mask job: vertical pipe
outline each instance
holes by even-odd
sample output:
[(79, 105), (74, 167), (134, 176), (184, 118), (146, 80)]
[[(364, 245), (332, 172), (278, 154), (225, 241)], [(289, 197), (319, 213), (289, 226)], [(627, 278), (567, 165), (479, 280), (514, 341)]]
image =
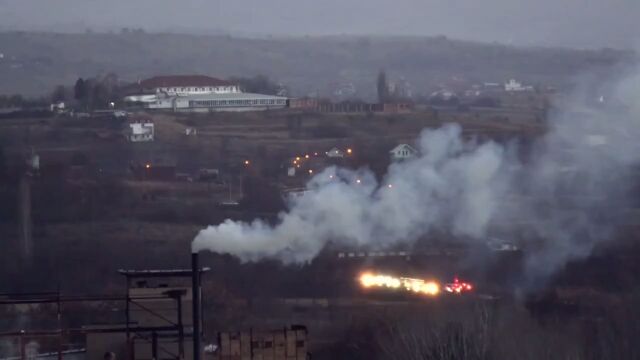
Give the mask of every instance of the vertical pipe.
[(201, 356), (201, 340), (200, 317), (200, 274), (198, 253), (194, 252), (192, 255), (192, 302), (193, 310), (192, 308), (193, 324), (193, 360), (200, 360)]
[(133, 359), (133, 355), (131, 350), (130, 333), (130, 279), (128, 275), (126, 277), (126, 302), (125, 307), (126, 307), (125, 311), (126, 333), (125, 360), (129, 360)]
[(152, 334), (152, 359), (154, 360), (158, 360), (158, 334), (154, 331)]
[(58, 342), (58, 352), (57, 356), (58, 360), (62, 360), (62, 351), (63, 333), (61, 319), (61, 312), (60, 291), (60, 287), (58, 284), (57, 299), (57, 318), (59, 335)]
[[(24, 338), (24, 334), (21, 334), (19, 340), (20, 338), (20, 358), (21, 360), (25, 360), (26, 358), (26, 351)], [(24, 330), (21, 331), (24, 333)]]
[(179, 344), (178, 342), (179, 350), (179, 357), (181, 360), (184, 359), (184, 326), (182, 316), (182, 295), (178, 295), (177, 300), (178, 320), (178, 324)]

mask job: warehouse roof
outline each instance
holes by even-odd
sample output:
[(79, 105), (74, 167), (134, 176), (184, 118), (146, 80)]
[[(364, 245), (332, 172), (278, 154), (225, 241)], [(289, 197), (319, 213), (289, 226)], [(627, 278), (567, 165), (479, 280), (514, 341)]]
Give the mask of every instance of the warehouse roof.
[(170, 76), (158, 76), (143, 80), (140, 82), (140, 86), (144, 88), (176, 87), (197, 87), (220, 86), (231, 86), (237, 84), (224, 80), (207, 76), (197, 75), (172, 75)]

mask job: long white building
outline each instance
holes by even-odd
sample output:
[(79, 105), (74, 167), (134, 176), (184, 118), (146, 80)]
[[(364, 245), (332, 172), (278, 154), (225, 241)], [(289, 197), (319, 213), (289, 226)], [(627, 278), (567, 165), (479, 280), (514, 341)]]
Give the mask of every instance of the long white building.
[(195, 75), (175, 75), (171, 76), (158, 76), (148, 79), (140, 81), (139, 85), (143, 92), (148, 93), (161, 94), (171, 96), (184, 96), (210, 94), (220, 94), (237, 93), (241, 92), (238, 85), (227, 81), (207, 76)]
[(191, 75), (183, 76), (158, 76), (138, 82), (138, 94), (130, 95), (124, 98), (125, 102), (138, 105), (148, 109), (176, 111), (208, 112), (213, 111), (250, 111), (263, 110), (286, 107), (288, 98), (261, 94), (243, 93), (238, 85), (228, 81), (205, 76)]

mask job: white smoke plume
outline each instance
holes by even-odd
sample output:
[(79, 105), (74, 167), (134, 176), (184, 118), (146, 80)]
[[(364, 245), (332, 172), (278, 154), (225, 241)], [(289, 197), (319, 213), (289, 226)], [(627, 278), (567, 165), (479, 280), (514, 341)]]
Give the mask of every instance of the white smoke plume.
[(310, 190), (302, 196), (291, 200), (288, 211), (281, 213), (277, 224), (272, 226), (260, 220), (249, 223), (228, 221), (202, 230), (193, 241), (193, 251), (207, 250), (232, 254), (246, 261), (274, 258), (286, 263), (310, 261), (327, 243), (382, 248), (413, 241), (433, 230), (445, 230), (463, 238), (484, 241), (491, 227), (515, 235), (525, 230), (538, 240), (537, 247), (528, 254), (527, 266), (533, 277), (545, 277), (572, 258), (587, 256), (596, 244), (610, 238), (626, 207), (634, 168), (640, 160), (640, 77), (637, 71), (611, 87), (596, 106), (586, 106), (583, 98), (565, 102), (560, 110), (550, 116), (548, 133), (537, 141), (530, 156), (521, 162), (510, 148), (493, 142), (464, 141), (459, 125), (451, 124), (438, 129), (423, 131), (417, 141), (420, 155), (415, 159), (391, 165), (385, 178), (379, 183), (369, 171), (330, 168), (315, 176), (308, 185)]
[[(612, 238), (623, 223), (628, 209), (637, 205), (632, 199), (634, 188), (640, 181), (640, 174), (637, 170), (640, 163), (640, 109), (638, 101), (640, 97), (640, 72), (636, 69), (612, 84), (602, 84), (600, 93), (596, 95), (578, 92), (550, 116), (550, 130), (537, 144), (529, 163), (521, 168), (516, 178), (511, 179), (510, 193), (525, 195), (509, 207), (506, 203), (493, 215), (494, 219), (507, 218), (507, 212), (525, 222), (505, 222), (512, 232), (526, 228), (540, 241), (527, 254), (527, 274), (531, 281), (543, 280), (569, 260), (588, 256), (597, 244), (604, 244)], [(596, 103), (585, 107), (585, 99)]]
[(500, 168), (503, 164), (503, 149), (495, 143), (465, 144), (461, 138), (461, 128), (457, 125), (447, 125), (440, 129), (423, 131), (419, 141), (420, 156), (416, 159), (392, 165), (384, 181), (380, 185), (371, 173), (365, 170), (355, 171), (330, 167), (313, 178), (308, 185), (310, 190), (302, 196), (291, 200), (289, 211), (279, 215), (279, 222), (274, 228), (259, 219), (250, 224), (228, 220), (221, 224), (202, 230), (193, 243), (193, 251), (207, 250), (233, 254), (244, 260), (256, 260), (267, 257), (280, 259), (286, 262), (301, 262), (310, 260), (329, 242), (348, 245), (373, 245), (387, 247), (402, 241), (412, 240), (436, 227), (451, 227), (455, 232), (463, 235), (480, 236), (484, 233), (493, 208), (499, 181)]

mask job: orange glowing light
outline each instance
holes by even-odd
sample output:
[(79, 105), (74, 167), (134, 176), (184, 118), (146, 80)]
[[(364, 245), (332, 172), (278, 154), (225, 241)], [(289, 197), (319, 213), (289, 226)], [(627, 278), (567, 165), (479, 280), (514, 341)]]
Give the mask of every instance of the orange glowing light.
[(302, 159), (300, 157), (296, 157), (296, 161), (300, 161)]
[(453, 282), (445, 285), (445, 289), (447, 292), (456, 294), (460, 294), (464, 292), (468, 292), (473, 290), (473, 285), (469, 283), (465, 282), (461, 282), (457, 277), (455, 277)]
[(434, 281), (427, 281), (422, 279), (402, 277), (395, 277), (390, 275), (376, 274), (366, 272), (359, 277), (359, 281), (362, 287), (367, 288), (378, 288), (403, 289), (406, 291), (431, 296), (437, 296), (440, 292), (440, 285)]
[(348, 148), (347, 151), (348, 154), (351, 154), (352, 153), (352, 149), (350, 148)]
[(249, 160), (245, 160), (244, 163), (246, 165), (250, 165), (250, 161)]

